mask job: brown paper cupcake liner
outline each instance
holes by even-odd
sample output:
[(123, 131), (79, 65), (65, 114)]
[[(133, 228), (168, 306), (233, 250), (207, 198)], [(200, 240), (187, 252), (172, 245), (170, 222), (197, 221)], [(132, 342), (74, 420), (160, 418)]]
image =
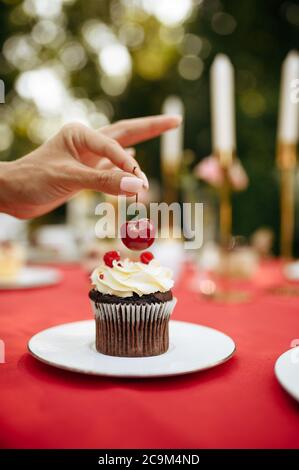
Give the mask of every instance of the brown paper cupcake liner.
[(173, 310), (176, 303), (176, 299), (162, 303), (144, 304), (139, 305), (135, 304), (114, 304), (96, 303), (91, 301), (95, 314), (96, 328), (96, 348), (99, 352), (107, 355), (125, 357), (134, 357), (153, 356), (161, 354), (167, 351), (169, 346), (169, 318)]

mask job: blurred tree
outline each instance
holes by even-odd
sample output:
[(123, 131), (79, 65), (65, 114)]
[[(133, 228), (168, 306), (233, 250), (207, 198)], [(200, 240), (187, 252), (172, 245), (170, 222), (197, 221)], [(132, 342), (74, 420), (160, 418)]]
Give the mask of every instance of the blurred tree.
[[(277, 111), (281, 63), (288, 51), (298, 44), (299, 8), (295, 2), (278, 0), (241, 2), (229, 0), (176, 0), (175, 4), (170, 0), (1, 0), (0, 39), (2, 52), (0, 60), (0, 77), (5, 80), (7, 105), (0, 105), (0, 150), (2, 159), (15, 158), (25, 153), (53, 133), (65, 122), (76, 119), (98, 128), (115, 119), (159, 113), (164, 99), (171, 93), (181, 96), (185, 105), (185, 147), (193, 150), (197, 160), (210, 153), (209, 69), (215, 54), (222, 52), (229, 55), (236, 70), (236, 92), (238, 153), (249, 175), (251, 183), (248, 190), (234, 197), (234, 230), (236, 234), (248, 235), (259, 226), (268, 225), (278, 232), (279, 214), (277, 177), (274, 166)], [(157, 140), (139, 146), (139, 157), (148, 175), (158, 176), (159, 147)]]

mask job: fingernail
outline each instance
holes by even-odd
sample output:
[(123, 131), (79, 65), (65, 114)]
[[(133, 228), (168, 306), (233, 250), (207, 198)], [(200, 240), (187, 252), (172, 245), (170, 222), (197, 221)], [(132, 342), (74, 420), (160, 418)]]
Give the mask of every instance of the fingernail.
[(145, 173), (143, 172), (141, 172), (142, 177), (143, 181), (143, 184), (144, 188), (148, 190), (149, 188), (149, 184), (148, 179)]
[(121, 191), (135, 193), (141, 190), (143, 186), (144, 182), (142, 179), (135, 177), (123, 177), (120, 183), (120, 187)]
[(134, 157), (136, 153), (135, 149), (133, 148), (129, 148), (125, 149), (126, 153), (131, 156)]
[(173, 115), (168, 117), (172, 118), (177, 124), (178, 125), (180, 125), (181, 124), (183, 120), (183, 116), (181, 115)]

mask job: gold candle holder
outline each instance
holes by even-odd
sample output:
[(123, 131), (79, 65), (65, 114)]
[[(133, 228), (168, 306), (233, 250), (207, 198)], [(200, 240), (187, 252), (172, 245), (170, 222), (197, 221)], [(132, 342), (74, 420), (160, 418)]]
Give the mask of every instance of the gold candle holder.
[(228, 173), (229, 169), (233, 162), (234, 156), (234, 151), (220, 151), (216, 151), (216, 156), (218, 157), (223, 173), (223, 183), (220, 189), (220, 242), (223, 247), (227, 247), (231, 238), (232, 232), (232, 214), (231, 191), (231, 186)]
[[(162, 159), (161, 165), (162, 177), (162, 183), (163, 187), (162, 192), (163, 201), (170, 205), (175, 202), (179, 202), (179, 176), (181, 165), (180, 161), (175, 163), (176, 164), (171, 164), (171, 159)], [(169, 218), (169, 233), (172, 238), (174, 231), (174, 219), (173, 213), (174, 212), (170, 211)]]
[(179, 173), (180, 169), (179, 166), (162, 163), (162, 173), (163, 195), (163, 201), (170, 205), (173, 202), (178, 202), (179, 198)]
[(280, 172), (280, 214), (281, 219), (280, 234), (280, 253), (283, 258), (292, 258), (295, 220), (295, 181), (296, 155), (296, 143), (289, 143), (279, 142), (277, 149), (277, 166)]

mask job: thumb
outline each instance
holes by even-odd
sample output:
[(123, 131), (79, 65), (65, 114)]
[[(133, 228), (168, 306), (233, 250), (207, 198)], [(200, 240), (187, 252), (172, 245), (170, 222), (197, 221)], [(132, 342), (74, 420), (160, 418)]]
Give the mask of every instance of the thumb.
[(130, 173), (128, 173), (118, 170), (100, 170), (89, 168), (80, 169), (77, 181), (80, 187), (79, 189), (89, 189), (102, 192), (113, 195), (122, 195), (133, 196), (141, 190), (144, 185), (144, 181), (140, 178), (134, 176)]

